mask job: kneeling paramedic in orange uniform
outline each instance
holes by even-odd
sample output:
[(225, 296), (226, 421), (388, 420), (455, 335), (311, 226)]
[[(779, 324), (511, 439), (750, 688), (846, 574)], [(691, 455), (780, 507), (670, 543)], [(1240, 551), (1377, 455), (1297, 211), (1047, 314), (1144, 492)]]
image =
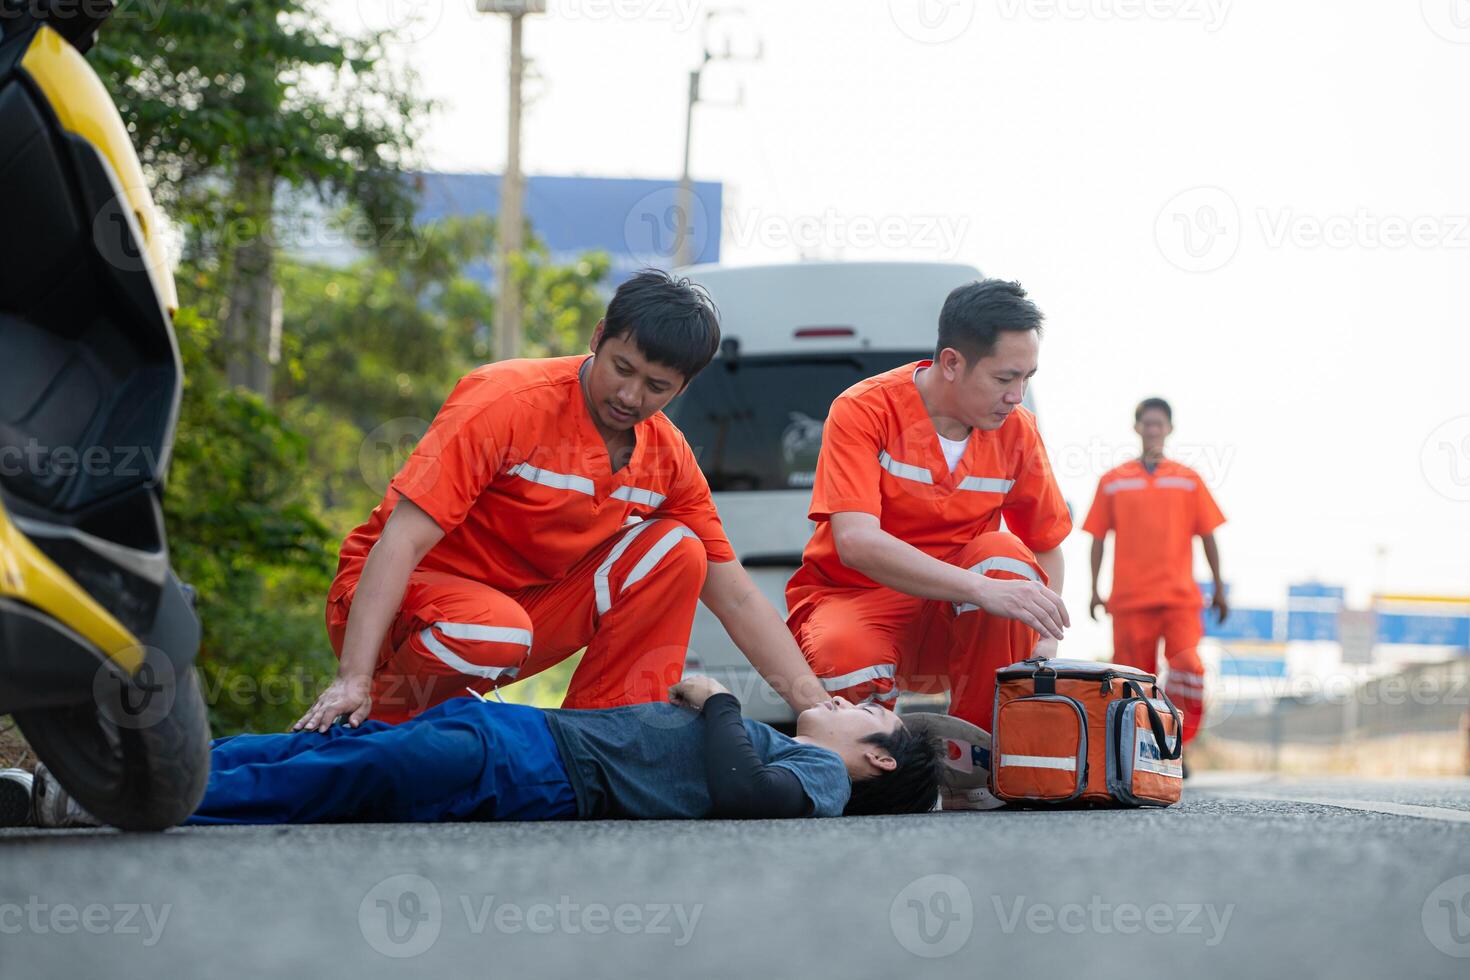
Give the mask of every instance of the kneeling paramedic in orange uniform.
[(661, 411), (714, 356), (720, 339), (716, 310), (699, 287), (648, 269), (619, 286), (591, 340), (592, 356), (506, 361), (481, 366), (460, 381), (370, 517), (346, 538), (325, 610), (329, 637), (340, 661), (338, 677), (293, 728), (325, 731), (343, 713), (353, 726), (368, 718), (398, 723), (469, 689), (478, 693), (537, 673), (586, 647), (564, 701), (567, 708), (596, 708), (659, 701), (681, 676), (697, 601), (703, 599), (762, 676), (798, 711), (827, 699), (776, 612), (735, 559), (690, 446)]
[[(1204, 671), (1197, 647), (1203, 634), (1202, 597), (1193, 577), (1193, 536), (1200, 536), (1214, 582), (1212, 605), (1222, 623), (1228, 612), (1214, 531), (1225, 519), (1198, 472), (1164, 457), (1164, 442), (1172, 430), (1172, 410), (1164, 399), (1149, 398), (1135, 410), (1135, 429), (1142, 441), (1142, 456), (1105, 473), (1082, 529), (1094, 537), (1091, 554), (1092, 592), (1088, 613), (1095, 619), (1099, 605), (1113, 618), (1114, 662), (1156, 672), (1161, 639), (1168, 668), (1165, 691), (1182, 712), (1182, 739), (1187, 746), (1201, 727), (1204, 705)], [(1098, 585), (1107, 532), (1113, 531), (1115, 550), (1111, 595), (1105, 602), (1099, 594)]]
[(989, 731), (996, 669), (1036, 654), (1050, 655), (1070, 620), (1059, 594), (1064, 564), (1058, 548), (1073, 526), (1052, 472), (1033, 414), (1021, 405), (1030, 378), (1036, 373), (1042, 315), (1018, 284), (989, 279), (960, 286), (949, 295), (941, 311), (936, 355), (857, 383), (833, 401), (824, 429), (809, 516), (817, 524), (800, 568), (787, 585), (788, 625), (828, 692), (893, 707), (901, 689), (932, 693), (951, 690), (950, 713)]

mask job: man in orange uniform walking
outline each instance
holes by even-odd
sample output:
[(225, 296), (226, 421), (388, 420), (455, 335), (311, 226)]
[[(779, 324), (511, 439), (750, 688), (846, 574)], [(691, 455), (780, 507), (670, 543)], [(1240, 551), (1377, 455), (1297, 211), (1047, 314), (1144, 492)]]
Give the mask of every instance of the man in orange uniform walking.
[(809, 517), (818, 524), (787, 590), (789, 626), (827, 692), (893, 707), (900, 689), (932, 693), (951, 690), (951, 714), (989, 730), (996, 669), (1038, 653), (1049, 656), (1070, 620), (1059, 596), (1064, 566), (1059, 546), (1073, 527), (1032, 414), (1020, 404), (1037, 366), (1042, 315), (1017, 283), (987, 280), (962, 285), (949, 295), (941, 312), (935, 358), (905, 365), (857, 384), (836, 398), (826, 419)]
[(399, 723), (469, 689), (478, 693), (534, 674), (586, 647), (563, 704), (569, 708), (597, 708), (662, 700), (681, 677), (696, 604), (702, 597), (755, 667), (798, 711), (827, 699), (776, 612), (735, 559), (690, 446), (661, 410), (712, 359), (720, 340), (716, 311), (701, 289), (649, 269), (619, 287), (591, 340), (592, 355), (485, 364), (462, 378), (370, 517), (346, 538), (325, 610), (329, 638), (339, 658), (338, 676), (294, 728), (325, 730), (343, 713), (354, 726), (367, 718)]
[[(1135, 430), (1142, 440), (1142, 456), (1103, 474), (1083, 529), (1094, 537), (1091, 554), (1092, 594), (1088, 612), (1094, 618), (1100, 605), (1113, 617), (1114, 662), (1154, 672), (1158, 669), (1158, 647), (1161, 639), (1169, 669), (1165, 690), (1183, 714), (1182, 737), (1186, 746), (1196, 736), (1203, 718), (1204, 672), (1197, 648), (1203, 633), (1202, 596), (1193, 576), (1193, 537), (1200, 536), (1214, 582), (1212, 605), (1222, 623), (1228, 612), (1214, 531), (1225, 519), (1197, 471), (1163, 456), (1165, 440), (1172, 432), (1172, 410), (1164, 399), (1148, 398), (1135, 410)], [(1097, 590), (1107, 534), (1114, 532), (1115, 552), (1111, 597), (1104, 601)]]

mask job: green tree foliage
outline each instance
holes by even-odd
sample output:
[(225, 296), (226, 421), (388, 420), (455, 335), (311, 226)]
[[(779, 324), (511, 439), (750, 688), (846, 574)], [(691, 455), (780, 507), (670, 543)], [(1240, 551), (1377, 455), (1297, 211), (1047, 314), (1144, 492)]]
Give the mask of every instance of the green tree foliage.
[(140, 0), (123, 0), (91, 57), (106, 79), (147, 169), (153, 176), (160, 205), (185, 217), (193, 252), (218, 255), (220, 288), (205, 314), (219, 318), (228, 380), (269, 396), (271, 325), (276, 294), (275, 262), (282, 233), (278, 197), (281, 187), (310, 188), (323, 202), (349, 204), (383, 234), (402, 226), (412, 210), (411, 193), (401, 177), (425, 107), (413, 93), (413, 76), (393, 69), (383, 50), (384, 34), (347, 35), (331, 28), (314, 0), (200, 0), (187, 4), (151, 5)]
[[(482, 280), (494, 250), (494, 223), (486, 217), (451, 219), (416, 229), (406, 218), (413, 206), (412, 184), (398, 174), (427, 108), (407, 95), (404, 80), (383, 66), (380, 37), (343, 38), (322, 25), (315, 0), (210, 0), (155, 8), (126, 0), (89, 58), (116, 98), (150, 175), (156, 199), (187, 237), (176, 279), (182, 304), (175, 321), (187, 380), (165, 505), (172, 560), (181, 577), (198, 588), (203, 635), (199, 664), (216, 734), (281, 730), (302, 713), (337, 667), (324, 631), (324, 605), (341, 538), (377, 505), (388, 480), (460, 375), (495, 357), (490, 343), (495, 297)], [(582, 350), (606, 300), (598, 291), (609, 270), (606, 256), (594, 255), (560, 266), (534, 241), (521, 261), (529, 357)], [(233, 350), (225, 338), (242, 242), (265, 248), (271, 282), (283, 291), (282, 355), (268, 400), (231, 381)], [(362, 254), (345, 268), (310, 264), (290, 255), (280, 234), (258, 232), (277, 204), (256, 199), (262, 169), (285, 183), (321, 193)]]
[(203, 634), (198, 662), (216, 733), (283, 729), (309, 691), (335, 668), (322, 628), (323, 600), (333, 566), (334, 532), (320, 519), (310, 487), (307, 442), (254, 394), (227, 386), (221, 367), (210, 351), (217, 337), (215, 325), (186, 307), (174, 318), (186, 376), (184, 398), (165, 500), (172, 561), (181, 578), (196, 587)]

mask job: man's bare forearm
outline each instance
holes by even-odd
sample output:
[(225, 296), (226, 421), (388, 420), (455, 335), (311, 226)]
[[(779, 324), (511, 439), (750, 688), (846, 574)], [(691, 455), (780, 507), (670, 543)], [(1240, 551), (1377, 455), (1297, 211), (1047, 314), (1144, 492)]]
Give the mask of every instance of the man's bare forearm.
[(1100, 575), (1105, 552), (1105, 537), (1100, 535), (1093, 538), (1090, 557), (1091, 561), (1091, 587), (1093, 595), (1098, 595)]
[(1062, 593), (1065, 576), (1065, 562), (1062, 550), (1058, 547), (1044, 552), (1035, 553), (1036, 562), (1046, 574), (1048, 580), (1047, 587), (1059, 595)]
[(417, 562), (408, 543), (381, 537), (374, 545), (366, 562), (349, 611), (338, 674), (343, 677), (371, 674), (391, 623), (401, 605), (408, 579)]
[(338, 675), (344, 677), (371, 675), (388, 629), (401, 606), (409, 577), (424, 557), (442, 537), (442, 532), (429, 516), (409, 499), (401, 498), (369, 553), (355, 591), (346, 626)]
[(755, 588), (738, 604), (730, 617), (722, 622), (735, 644), (772, 688), (798, 713), (817, 704), (831, 699), (814, 674), (788, 628), (775, 609)]
[(1217, 542), (1213, 534), (1202, 535), (1202, 545), (1215, 585), (1219, 588), (1223, 583), (1220, 566), (1220, 560)]
[(983, 577), (933, 557), (879, 528), (875, 527), (854, 536), (838, 549), (843, 563), (881, 585), (915, 597), (951, 602), (973, 603), (978, 590), (983, 588)]
[(797, 712), (830, 699), (809, 665), (778, 612), (760, 591), (748, 573), (738, 561), (710, 564), (701, 598), (719, 620), (732, 640), (767, 683)]

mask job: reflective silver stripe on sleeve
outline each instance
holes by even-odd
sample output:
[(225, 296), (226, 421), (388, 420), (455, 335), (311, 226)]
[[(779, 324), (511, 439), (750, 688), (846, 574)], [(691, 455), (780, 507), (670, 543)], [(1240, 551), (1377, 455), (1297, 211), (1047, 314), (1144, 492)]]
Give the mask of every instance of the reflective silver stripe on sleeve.
[(573, 491), (593, 496), (595, 490), (593, 481), (587, 477), (571, 474), (564, 474), (538, 468), (526, 463), (522, 463), (510, 468), (509, 473), (538, 484), (558, 489)]
[(967, 476), (961, 480), (957, 486), (958, 490), (972, 491), (976, 492), (1007, 493), (1014, 485), (1015, 481), (997, 478)]
[(617, 487), (609, 497), (656, 508), (664, 502), (666, 496), (647, 489), (628, 485)]
[(932, 475), (927, 469), (894, 460), (886, 450), (880, 452), (879, 457), (880, 466), (896, 477), (926, 484), (933, 484)]

